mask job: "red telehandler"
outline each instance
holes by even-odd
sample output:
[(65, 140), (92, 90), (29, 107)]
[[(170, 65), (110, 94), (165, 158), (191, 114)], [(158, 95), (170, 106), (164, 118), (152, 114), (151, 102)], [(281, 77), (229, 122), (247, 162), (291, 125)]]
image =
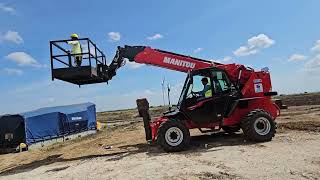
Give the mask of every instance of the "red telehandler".
[[(164, 150), (169, 152), (185, 150), (188, 147), (190, 139), (190, 134), (189, 129), (197, 128), (202, 132), (213, 132), (222, 129), (229, 133), (236, 132), (241, 129), (247, 139), (258, 142), (269, 141), (273, 138), (276, 132), (276, 124), (275, 120), (280, 114), (280, 108), (272, 101), (271, 96), (278, 94), (272, 91), (270, 75), (267, 70), (261, 71), (256, 71), (243, 65), (235, 64), (223, 64), (165, 51), (143, 46), (125, 46), (123, 47), (118, 47), (116, 54), (109, 66), (103, 62), (97, 63), (96, 67), (89, 66), (75, 67), (70, 66), (65, 68), (53, 68), (53, 62), (56, 56), (51, 53), (52, 71), (52, 77), (79, 85), (106, 82), (116, 75), (116, 70), (122, 66), (126, 60), (133, 62), (146, 64), (160, 67), (187, 73), (187, 77), (184, 84), (177, 106), (173, 109), (163, 114), (163, 116), (152, 121), (145, 123), (146, 139), (151, 142), (158, 142)], [(204, 78), (207, 79), (211, 91), (208, 96), (200, 96), (198, 92), (204, 87), (201, 82)], [(94, 59), (98, 58), (97, 54), (93, 55), (89, 52), (88, 57)]]

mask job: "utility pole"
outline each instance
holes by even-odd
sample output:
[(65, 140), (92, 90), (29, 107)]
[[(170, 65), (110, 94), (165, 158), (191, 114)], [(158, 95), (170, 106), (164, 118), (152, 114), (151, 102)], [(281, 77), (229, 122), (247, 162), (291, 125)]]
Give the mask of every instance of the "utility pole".
[(161, 84), (162, 86), (162, 91), (163, 101), (163, 105), (166, 106), (165, 101), (165, 76), (164, 76)]
[(167, 84), (168, 94), (168, 101), (169, 107), (169, 111), (171, 111), (171, 105), (170, 96), (170, 92), (171, 88), (169, 83)]

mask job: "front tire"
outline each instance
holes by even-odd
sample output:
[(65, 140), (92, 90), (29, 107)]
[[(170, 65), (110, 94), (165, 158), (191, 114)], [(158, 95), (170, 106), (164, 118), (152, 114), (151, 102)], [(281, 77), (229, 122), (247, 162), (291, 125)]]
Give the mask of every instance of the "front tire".
[(276, 130), (276, 124), (269, 113), (265, 111), (260, 109), (255, 109), (257, 110), (253, 110), (246, 115), (241, 122), (241, 127), (246, 138), (247, 139), (258, 142), (270, 141), (275, 136)]
[(185, 150), (189, 146), (190, 138), (190, 134), (189, 130), (181, 121), (172, 119), (162, 123), (159, 128), (157, 137), (157, 141), (163, 149), (167, 152), (175, 152)]

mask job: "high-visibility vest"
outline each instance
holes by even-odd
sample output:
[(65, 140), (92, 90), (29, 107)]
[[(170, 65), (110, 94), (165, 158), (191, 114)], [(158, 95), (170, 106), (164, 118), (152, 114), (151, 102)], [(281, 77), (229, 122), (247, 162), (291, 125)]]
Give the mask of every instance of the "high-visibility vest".
[(68, 44), (72, 45), (72, 48), (71, 53), (74, 54), (81, 54), (82, 52), (82, 50), (80, 42), (76, 40), (72, 41), (68, 41)]
[(207, 98), (208, 97), (212, 97), (212, 92), (211, 88), (205, 92), (205, 97)]

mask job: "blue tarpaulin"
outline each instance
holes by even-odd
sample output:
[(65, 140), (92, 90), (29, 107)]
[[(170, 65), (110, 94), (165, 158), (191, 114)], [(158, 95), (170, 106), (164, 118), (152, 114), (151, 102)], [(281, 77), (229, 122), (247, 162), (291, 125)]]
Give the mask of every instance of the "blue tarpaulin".
[(55, 107), (43, 108), (33, 111), (20, 114), (24, 119), (25, 124), (26, 142), (28, 144), (36, 143), (37, 142), (52, 139), (79, 132), (96, 129), (96, 109), (94, 104), (90, 103), (83, 103), (85, 104), (80, 104), (64, 106)]

